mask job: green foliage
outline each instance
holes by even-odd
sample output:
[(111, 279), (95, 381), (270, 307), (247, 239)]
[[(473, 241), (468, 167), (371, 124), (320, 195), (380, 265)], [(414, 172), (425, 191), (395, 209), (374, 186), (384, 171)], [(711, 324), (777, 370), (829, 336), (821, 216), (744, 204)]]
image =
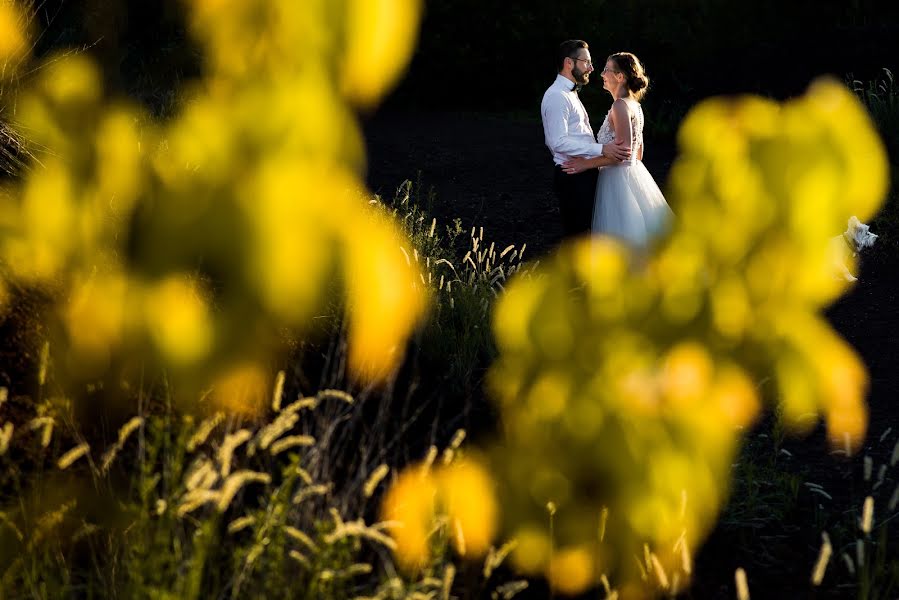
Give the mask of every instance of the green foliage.
[[(66, 449), (80, 443), (103, 447), (103, 433), (82, 431), (70, 402), (41, 398), (57, 386), (50, 363), (38, 365), (43, 374), (35, 399), (19, 396), (0, 405), (0, 423), (14, 428), (9, 450), (0, 454), (0, 547), (0, 574), (4, 589), (22, 588), (35, 597), (61, 597), (74, 594), (161, 598), (246, 597), (346, 598), (362, 594), (398, 599), (475, 585), (485, 594), (491, 588), (461, 566), (456, 567), (447, 542), (438, 547), (428, 569), (416, 577), (399, 577), (390, 557), (386, 528), (359, 520), (371, 515), (379, 493), (370, 498), (362, 491), (378, 460), (403, 461), (403, 445), (390, 437), (410, 423), (381, 428), (376, 424), (391, 420), (389, 386), (369, 437), (357, 434), (370, 406), (370, 390), (361, 390), (356, 402), (344, 393), (325, 391), (292, 408), (285, 398), (283, 410), (255, 422), (216, 413), (201, 423), (177, 411), (165, 381), (135, 391), (143, 418), (129, 421), (103, 453), (91, 449), (63, 469), (57, 462)], [(460, 261), (454, 250), (464, 232), (459, 221), (442, 230), (413, 200), (419, 191), (407, 181), (386, 205), (404, 226), (413, 246), (407, 250), (410, 260), (420, 262), (437, 299), (409, 354), (412, 360), (443, 362), (440, 382), (475, 389), (471, 376), (486, 367), (493, 349), (488, 326), (489, 309), (506, 276), (521, 269), (520, 254), (514, 247), (503, 258), (484, 246), (482, 233), (472, 238), (472, 254)], [(326, 350), (328, 364), (345, 364), (345, 327), (341, 307), (335, 303), (322, 320), (320, 333), (331, 340)], [(230, 477), (255, 473), (222, 509), (218, 503)], [(278, 419), (290, 412), (301, 417), (265, 446), (266, 433), (275, 435)], [(302, 445), (276, 451), (278, 441), (294, 437)], [(499, 597), (512, 597), (521, 585), (496, 590)], [(350, 453), (346, 443), (361, 444), (364, 452)], [(440, 398), (459, 400), (446, 388)], [(310, 384), (288, 381), (287, 389)], [(330, 380), (348, 386), (343, 375)], [(457, 570), (466, 576), (454, 581)], [(503, 585), (495, 576), (490, 585)]]
[(459, 399), (481, 394), (480, 384), (487, 368), (496, 355), (495, 343), (490, 331), (490, 316), (494, 301), (503, 290), (507, 280), (517, 273), (528, 273), (538, 265), (523, 263), (526, 244), (519, 248), (512, 244), (501, 250), (486, 238), (483, 226), (464, 230), (460, 219), (455, 219), (452, 225), (439, 226), (424, 208), (433, 201), (432, 191), (424, 192), (422, 182), (407, 180), (399, 186), (393, 199), (386, 203), (412, 243), (413, 249), (407, 255), (421, 270), (435, 302), (417, 340), (421, 363), (419, 368), (440, 387), (442, 396), (448, 399)]

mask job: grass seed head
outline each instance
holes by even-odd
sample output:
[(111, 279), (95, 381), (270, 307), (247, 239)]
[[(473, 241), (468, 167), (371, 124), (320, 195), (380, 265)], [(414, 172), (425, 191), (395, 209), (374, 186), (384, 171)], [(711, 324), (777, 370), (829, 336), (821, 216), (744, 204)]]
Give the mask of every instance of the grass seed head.
[(86, 443), (82, 443), (71, 449), (61, 456), (57, 462), (57, 467), (61, 470), (65, 470), (80, 458), (84, 456), (89, 452), (90, 446)]

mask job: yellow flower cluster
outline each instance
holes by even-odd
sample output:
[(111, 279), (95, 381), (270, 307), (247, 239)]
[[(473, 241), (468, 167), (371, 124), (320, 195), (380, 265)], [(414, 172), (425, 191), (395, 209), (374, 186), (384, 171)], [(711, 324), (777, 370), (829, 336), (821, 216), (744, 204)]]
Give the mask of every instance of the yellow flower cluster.
[(498, 512), (491, 478), (478, 461), (469, 457), (432, 467), (427, 462), (409, 467), (400, 474), (385, 496), (381, 510), (381, 520), (390, 525), (390, 533), (396, 544), (395, 555), (401, 567), (410, 572), (423, 570), (435, 556), (432, 550), (441, 546), (441, 539), (448, 539), (458, 554), (468, 557), (480, 557), (487, 553), (494, 536), (498, 518)]
[(9, 1), (5, 1), (0, 4), (0, 66), (0, 80), (13, 76), (20, 65), (21, 60), (27, 55), (28, 49), (27, 43), (28, 37), (26, 31), (29, 21), (27, 13), (17, 4)]
[[(672, 169), (668, 196), (677, 217), (669, 235), (647, 256), (638, 256), (609, 238), (582, 239), (562, 248), (535, 276), (514, 280), (496, 308), (494, 326), (501, 356), (490, 372), (490, 383), (499, 402), (506, 435), (492, 455), (503, 494), (504, 518), (519, 543), (514, 559), (522, 570), (545, 574), (560, 591), (575, 593), (610, 577), (625, 595), (682, 590), (691, 573), (691, 553), (702, 542), (726, 497), (731, 464), (739, 442), (739, 430), (752, 422), (764, 399), (778, 399), (786, 423), (801, 430), (812, 426), (823, 412), (832, 443), (851, 452), (865, 435), (865, 369), (853, 351), (833, 333), (818, 311), (846, 285), (834, 279), (828, 259), (828, 240), (843, 229), (848, 215), (872, 216), (885, 192), (887, 169), (884, 150), (861, 106), (843, 85), (824, 79), (813, 84), (805, 96), (782, 105), (758, 98), (714, 99), (702, 103), (687, 116), (679, 135), (680, 154)], [(550, 529), (547, 502), (555, 508)]]
[[(154, 123), (135, 106), (106, 99), (97, 67), (83, 54), (60, 55), (46, 62), (10, 110), (38, 161), (30, 174), (0, 193), (0, 260), (15, 282), (51, 290), (62, 334), (54, 344), (59, 370), (78, 380), (102, 376), (121, 356), (129, 366), (143, 360), (164, 365), (184, 384), (206, 385), (211, 379), (246, 381), (242, 374), (262, 371), (285, 326), (302, 333), (340, 292), (349, 308), (349, 366), (364, 380), (380, 379), (397, 366), (406, 337), (422, 314), (426, 301), (418, 270), (403, 257), (401, 231), (378, 207), (370, 207), (360, 176), (365, 152), (353, 110), (370, 106), (397, 80), (414, 46), (420, 12), (419, 0), (356, 0), (335, 5), (328, 0), (296, 3), (288, 0), (189, 1), (189, 24), (204, 52), (204, 76), (185, 92), (181, 110), (167, 122)], [(11, 27), (23, 35), (10, 3), (0, 10), (0, 32)], [(232, 405), (242, 384), (220, 394)], [(14, 52), (0, 45), (0, 59)]]

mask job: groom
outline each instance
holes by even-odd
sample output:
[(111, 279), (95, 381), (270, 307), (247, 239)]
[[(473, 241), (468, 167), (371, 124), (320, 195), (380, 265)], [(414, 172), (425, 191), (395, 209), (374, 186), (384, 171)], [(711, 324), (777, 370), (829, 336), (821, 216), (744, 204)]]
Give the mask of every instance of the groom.
[(587, 113), (578, 96), (578, 90), (588, 83), (590, 74), (594, 69), (587, 43), (581, 40), (567, 40), (560, 45), (557, 57), (558, 74), (552, 85), (546, 91), (541, 102), (541, 113), (546, 143), (552, 154), (555, 165), (554, 180), (554, 191), (559, 203), (564, 235), (568, 238), (590, 231), (598, 170), (594, 169), (571, 175), (564, 173), (560, 165), (571, 157), (596, 157), (602, 155), (619, 161), (629, 158), (630, 149), (620, 144), (597, 144)]

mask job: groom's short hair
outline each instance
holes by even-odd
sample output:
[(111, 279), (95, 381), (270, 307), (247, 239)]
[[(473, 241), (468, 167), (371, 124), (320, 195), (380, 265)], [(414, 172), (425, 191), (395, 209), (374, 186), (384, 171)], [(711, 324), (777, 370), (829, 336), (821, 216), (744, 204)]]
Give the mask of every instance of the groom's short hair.
[(587, 42), (580, 40), (567, 40), (560, 44), (557, 56), (557, 68), (560, 73), (564, 67), (564, 62), (566, 58), (573, 57), (580, 48), (589, 49)]

